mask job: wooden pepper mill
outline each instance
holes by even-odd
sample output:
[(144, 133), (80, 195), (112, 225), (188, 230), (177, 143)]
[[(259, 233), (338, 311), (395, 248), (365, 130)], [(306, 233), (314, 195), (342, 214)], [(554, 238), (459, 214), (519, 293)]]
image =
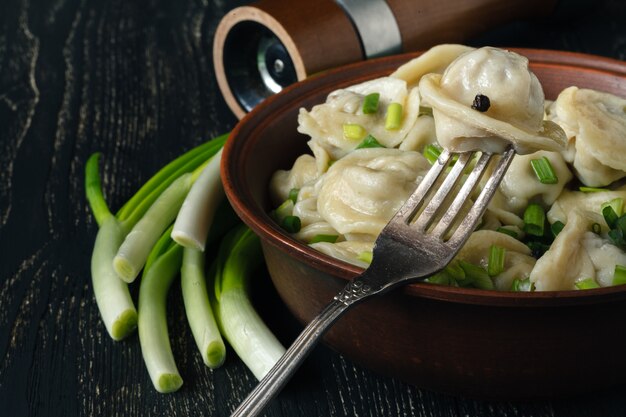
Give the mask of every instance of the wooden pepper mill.
[(217, 81), (227, 103), (238, 118), (242, 117), (263, 99), (289, 85), (319, 71), (349, 63), (384, 55), (426, 49), (436, 44), (453, 42), (460, 43), (479, 33), (516, 19), (547, 16), (555, 9), (557, 0), (319, 0), (310, 1), (262, 0), (251, 5), (233, 9), (222, 20), (216, 30), (213, 47), (213, 57)]

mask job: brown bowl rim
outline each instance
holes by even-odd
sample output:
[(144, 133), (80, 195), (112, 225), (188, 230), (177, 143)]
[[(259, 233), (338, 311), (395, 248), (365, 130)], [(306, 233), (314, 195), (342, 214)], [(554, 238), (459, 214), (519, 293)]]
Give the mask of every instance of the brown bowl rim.
[[(362, 272), (361, 268), (321, 253), (296, 240), (279, 228), (255, 202), (236, 170), (236, 159), (249, 144), (244, 139), (252, 131), (262, 129), (267, 122), (267, 115), (293, 108), (293, 99), (316, 94), (320, 88), (338, 88), (387, 74), (401, 63), (417, 56), (423, 52), (412, 52), (359, 62), (328, 70), (289, 86), (262, 102), (240, 120), (231, 132), (223, 150), (221, 172), (225, 193), (236, 213), (261, 239), (309, 266), (335, 277), (346, 281)], [(424, 283), (416, 283), (405, 286), (402, 290), (406, 295), (450, 302), (487, 306), (516, 307), (579, 305), (611, 302), (626, 299), (626, 286), (615, 286), (585, 290), (522, 292), (501, 291), (443, 286)], [(506, 48), (528, 57), (533, 65), (553, 66), (574, 68), (580, 71), (600, 72), (626, 79), (626, 62), (611, 58), (582, 53), (530, 48)], [(377, 69), (370, 72), (360, 72), (354, 77), (345, 77), (346, 72), (357, 71), (377, 64)]]

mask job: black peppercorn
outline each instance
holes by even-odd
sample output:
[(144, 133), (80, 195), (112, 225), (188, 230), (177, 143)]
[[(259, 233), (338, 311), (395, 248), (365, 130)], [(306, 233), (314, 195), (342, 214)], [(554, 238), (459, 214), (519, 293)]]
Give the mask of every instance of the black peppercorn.
[(486, 96), (481, 94), (477, 94), (475, 97), (473, 102), (471, 108), (480, 112), (485, 112), (489, 109), (490, 105), (490, 99)]

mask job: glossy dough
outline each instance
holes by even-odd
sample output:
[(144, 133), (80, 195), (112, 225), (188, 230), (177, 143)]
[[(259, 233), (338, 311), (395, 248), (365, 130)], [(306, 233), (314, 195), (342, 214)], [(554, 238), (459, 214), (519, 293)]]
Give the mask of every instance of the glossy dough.
[[(479, 150), (500, 153), (512, 144), (518, 153), (523, 154), (541, 150), (559, 151), (565, 148), (566, 142), (565, 132), (553, 122), (543, 120), (544, 110), (544, 96), (542, 88), (536, 76), (528, 69), (528, 59), (515, 53), (489, 47), (484, 47), (461, 55), (449, 65), (443, 74), (427, 74), (420, 79), (419, 86), (424, 102), (432, 107), (435, 120), (438, 140), (445, 147), (456, 151)], [(478, 94), (489, 97), (491, 105), (485, 112), (472, 109), (473, 101)]]

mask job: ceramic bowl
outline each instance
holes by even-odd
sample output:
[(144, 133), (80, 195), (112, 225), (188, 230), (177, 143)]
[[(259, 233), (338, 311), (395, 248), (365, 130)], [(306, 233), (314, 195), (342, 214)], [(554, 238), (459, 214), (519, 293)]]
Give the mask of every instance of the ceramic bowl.
[[(342, 317), (326, 335), (325, 343), (353, 361), (382, 374), (395, 377), (419, 387), (462, 396), (498, 399), (514, 399), (565, 396), (601, 389), (626, 381), (626, 287), (613, 287), (594, 290), (526, 293), (499, 292), (417, 283), (359, 305)], [(271, 209), (268, 193), (269, 178), (276, 169), (289, 169), (297, 156), (307, 151), (307, 138), (296, 131), (298, 109), (322, 103), (330, 91), (388, 74), (416, 54), (407, 54), (358, 63), (326, 72), (292, 86), (261, 103), (235, 127), (224, 149), (222, 173), (226, 194), (239, 216), (260, 236), (269, 273), (278, 293), (289, 309), (302, 324), (306, 324), (341, 290), (348, 280), (361, 272), (359, 268), (324, 255), (295, 240), (279, 228), (267, 214)], [(560, 90), (572, 85), (607, 91), (626, 97), (626, 63), (605, 58), (580, 54), (540, 50), (517, 49), (531, 60), (531, 67), (542, 83), (547, 99), (554, 99)]]

